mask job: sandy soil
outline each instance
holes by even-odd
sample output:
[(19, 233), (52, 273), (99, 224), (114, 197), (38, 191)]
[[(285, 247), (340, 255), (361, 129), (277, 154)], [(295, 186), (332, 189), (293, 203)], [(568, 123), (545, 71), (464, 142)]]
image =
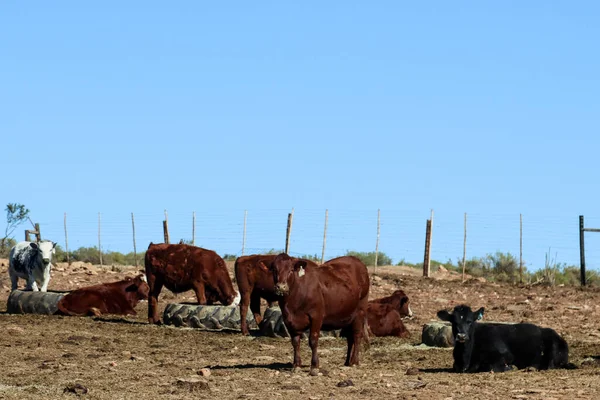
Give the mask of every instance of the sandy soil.
[[(146, 321), (146, 302), (138, 305), (138, 316), (131, 318), (108, 316), (97, 318), (0, 314), (0, 362), (4, 367), (0, 379), (0, 399), (48, 399), (76, 397), (95, 399), (157, 399), (215, 398), (230, 399), (327, 399), (331, 398), (424, 399), (553, 399), (600, 399), (600, 290), (565, 287), (519, 287), (489, 283), (472, 279), (463, 284), (456, 274), (441, 271), (432, 278), (421, 278), (418, 270), (401, 267), (380, 267), (370, 269), (372, 280), (372, 299), (402, 288), (409, 294), (415, 317), (406, 323), (412, 337), (405, 339), (373, 338), (370, 349), (361, 353), (361, 366), (351, 368), (343, 367), (345, 344), (344, 339), (327, 338), (320, 341), (321, 376), (308, 376), (309, 346), (303, 341), (303, 361), (306, 366), (302, 373), (291, 374), (292, 347), (288, 340), (257, 337), (244, 337), (238, 334), (195, 331), (191, 329), (149, 326)], [(419, 347), (422, 324), (434, 319), (439, 309), (452, 307), (460, 303), (486, 307), (486, 319), (511, 322), (527, 321), (555, 328), (569, 342), (571, 359), (579, 368), (574, 370), (534, 371), (513, 371), (505, 373), (451, 374), (452, 356), (450, 350)], [(101, 282), (111, 282), (136, 273), (136, 267), (98, 267), (79, 263), (72, 266), (57, 265), (50, 284), (52, 290), (67, 290)], [(0, 260), (0, 310), (5, 310), (10, 287), (6, 260)], [(194, 300), (191, 292), (176, 296), (165, 290), (159, 304)], [(203, 367), (209, 369), (210, 376), (202, 376)]]

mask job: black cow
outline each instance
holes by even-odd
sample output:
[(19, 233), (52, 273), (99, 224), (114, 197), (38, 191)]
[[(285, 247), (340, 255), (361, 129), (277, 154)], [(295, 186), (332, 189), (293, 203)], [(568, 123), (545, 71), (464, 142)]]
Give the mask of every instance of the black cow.
[(440, 319), (451, 322), (454, 341), (454, 348), (453, 352), (454, 362), (453, 368), (457, 372), (484, 372), (488, 371), (503, 372), (511, 369), (513, 365), (520, 369), (528, 367), (533, 367), (540, 369), (565, 368), (569, 367), (568, 358), (568, 344), (553, 329), (540, 327), (529, 323), (510, 324), (490, 323), (481, 324), (476, 322), (483, 317), (484, 307), (474, 312), (467, 305), (460, 305), (455, 307), (452, 314), (445, 310), (438, 311), (437, 315)]

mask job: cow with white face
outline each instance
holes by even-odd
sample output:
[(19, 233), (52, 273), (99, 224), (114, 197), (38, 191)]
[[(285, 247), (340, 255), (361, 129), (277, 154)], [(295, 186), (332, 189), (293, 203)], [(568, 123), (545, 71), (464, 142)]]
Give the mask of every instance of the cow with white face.
[(25, 241), (17, 243), (11, 250), (9, 257), (9, 273), (12, 285), (11, 290), (17, 290), (18, 277), (26, 280), (26, 290), (38, 291), (38, 285), (41, 286), (41, 291), (46, 293), (50, 277), (52, 256), (55, 252), (56, 243), (49, 241), (42, 241), (38, 243), (32, 242)]

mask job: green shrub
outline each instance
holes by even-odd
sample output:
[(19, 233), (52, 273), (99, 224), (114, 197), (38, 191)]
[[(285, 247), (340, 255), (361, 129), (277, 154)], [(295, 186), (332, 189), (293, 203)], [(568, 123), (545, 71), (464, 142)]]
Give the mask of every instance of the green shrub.
[[(375, 266), (375, 252), (367, 252), (347, 251), (346, 256), (354, 256), (360, 259), (365, 265), (370, 266)], [(393, 265), (392, 259), (383, 252), (378, 252), (377, 265), (381, 266), (386, 265)]]

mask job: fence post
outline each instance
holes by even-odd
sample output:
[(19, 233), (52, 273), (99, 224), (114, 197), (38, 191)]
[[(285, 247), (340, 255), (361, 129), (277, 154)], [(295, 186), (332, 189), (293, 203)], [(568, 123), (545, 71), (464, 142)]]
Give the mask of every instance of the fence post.
[(425, 249), (424, 253), (423, 272), (423, 276), (428, 277), (430, 276), (430, 256), (431, 234), (431, 220), (429, 219), (426, 223), (426, 230)]
[(68, 241), (67, 226), (67, 214), (65, 211), (64, 216), (64, 222), (65, 242), (65, 249), (67, 258), (67, 262), (69, 266), (71, 265), (69, 253)]
[(285, 253), (289, 255), (290, 240), (292, 225), (293, 213), (289, 213), (288, 215), (286, 233)]
[(466, 259), (466, 251), (467, 231), (467, 214), (465, 211), (464, 216), (464, 232), (463, 249), (462, 270), (462, 280), (464, 283), (465, 279)]
[(100, 265), (103, 266), (102, 250), (101, 245), (101, 214), (102, 213), (98, 212), (98, 245), (99, 257)]
[(138, 266), (137, 252), (136, 245), (136, 240), (135, 227), (134, 218), (134, 214), (132, 211), (131, 215), (132, 227), (133, 240), (134, 256), (135, 263), (136, 269)]
[(36, 241), (39, 242), (42, 240), (41, 235), (40, 227), (39, 223), (35, 223), (35, 231)]
[(169, 239), (168, 224), (168, 217), (167, 210), (164, 211), (165, 215), (165, 219), (163, 222), (164, 244), (168, 244), (170, 243)]
[(247, 210), (245, 210), (244, 215), (243, 231), (242, 246), (241, 255), (243, 256), (245, 251), (246, 235), (247, 217)]
[(196, 215), (195, 211), (193, 211), (192, 222), (192, 245), (195, 246), (195, 237), (196, 219)]
[(586, 286), (586, 271), (585, 260), (584, 237), (584, 216), (580, 214), (579, 219), (579, 225), (580, 247), (580, 278), (581, 286)]
[(522, 218), (522, 214), (520, 214), (520, 257), (519, 268), (520, 282), (522, 285), (523, 281), (523, 260), (522, 256), (523, 244), (523, 240)]
[(377, 235), (376, 239), (375, 258), (375, 267), (377, 267), (378, 263), (378, 250), (380, 234), (380, 209), (378, 209), (377, 218)]
[(324, 231), (323, 242), (322, 251), (321, 264), (325, 263), (324, 262), (324, 258), (326, 249), (326, 238), (327, 234), (328, 216), (328, 209), (326, 209), (325, 216)]

